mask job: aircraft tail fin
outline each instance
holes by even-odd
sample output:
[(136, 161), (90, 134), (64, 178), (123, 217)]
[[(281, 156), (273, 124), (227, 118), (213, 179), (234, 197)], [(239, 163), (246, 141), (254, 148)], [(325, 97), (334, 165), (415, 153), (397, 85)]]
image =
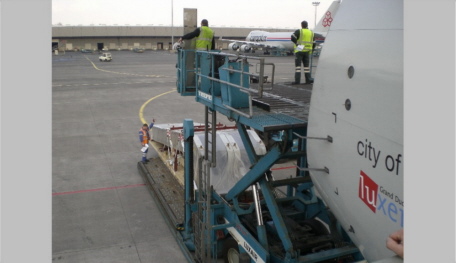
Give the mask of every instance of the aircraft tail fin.
[(334, 17), (338, 10), (341, 0), (335, 0), (337, 1), (333, 1), (328, 10), (324, 13), (319, 22), (316, 26), (313, 31), (320, 34), (324, 35), (328, 32)]

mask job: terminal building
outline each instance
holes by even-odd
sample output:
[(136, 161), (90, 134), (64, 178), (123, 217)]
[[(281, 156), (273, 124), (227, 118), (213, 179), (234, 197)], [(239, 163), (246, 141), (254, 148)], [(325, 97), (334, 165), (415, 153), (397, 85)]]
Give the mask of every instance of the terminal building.
[[(107, 26), (103, 25), (95, 26), (64, 26), (59, 25), (52, 27), (52, 50), (67, 51), (94, 50), (130, 50), (137, 48), (148, 50), (168, 50), (172, 49), (173, 41), (175, 42), (183, 35), (184, 27), (158, 26)], [(240, 40), (244, 40), (251, 30), (261, 30), (271, 32), (290, 32), (290, 36), (295, 29), (249, 28), (215, 27), (211, 27), (215, 34), (216, 49), (227, 49), (230, 42), (222, 41), (219, 38)]]

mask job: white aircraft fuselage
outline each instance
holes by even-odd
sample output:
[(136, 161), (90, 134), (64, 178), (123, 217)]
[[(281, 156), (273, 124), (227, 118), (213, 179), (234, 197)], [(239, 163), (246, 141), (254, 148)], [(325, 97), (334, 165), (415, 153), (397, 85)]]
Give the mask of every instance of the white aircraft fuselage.
[(291, 40), (291, 36), (293, 32), (271, 32), (255, 30), (250, 32), (246, 38), (246, 41), (255, 43), (263, 45), (266, 47), (274, 47), (279, 49), (294, 50), (294, 44)]
[(310, 175), (317, 190), (352, 240), (358, 246), (368, 263), (395, 255), (385, 246), (388, 235), (404, 227), (404, 191), (403, 186), (405, 161), (403, 144), (403, 0), (344, 0), (325, 41), (325, 45), (321, 52), (313, 86), (307, 131), (309, 137), (333, 137), (332, 144), (321, 140), (308, 140), (307, 147), (309, 168), (327, 168), (329, 173), (311, 169)]

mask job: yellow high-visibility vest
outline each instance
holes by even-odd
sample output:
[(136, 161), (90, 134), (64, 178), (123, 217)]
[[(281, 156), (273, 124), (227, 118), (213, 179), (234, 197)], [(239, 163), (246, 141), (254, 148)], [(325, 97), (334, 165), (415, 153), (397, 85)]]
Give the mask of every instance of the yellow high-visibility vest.
[[(294, 52), (312, 52), (314, 34), (311, 30), (307, 29), (301, 29), (300, 35), (298, 41), (297, 39), (297, 44), (294, 45)], [(304, 49), (300, 50), (297, 49), (298, 45), (303, 45), (304, 47)]]
[(214, 33), (209, 27), (205, 26), (201, 26), (200, 28), (200, 32), (201, 31), (199, 35), (196, 39), (196, 43), (195, 43), (197, 51), (198, 50), (211, 50), (212, 46), (212, 39), (214, 35)]

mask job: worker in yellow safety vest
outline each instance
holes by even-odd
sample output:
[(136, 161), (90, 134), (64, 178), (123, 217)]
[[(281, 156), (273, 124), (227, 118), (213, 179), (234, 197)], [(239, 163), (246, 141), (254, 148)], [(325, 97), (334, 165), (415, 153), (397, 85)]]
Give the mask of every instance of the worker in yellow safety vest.
[(208, 27), (208, 20), (204, 19), (201, 22), (201, 27), (198, 28), (194, 30), (194, 31), (183, 36), (177, 41), (181, 44), (183, 40), (189, 40), (195, 38), (196, 38), (195, 48), (198, 50), (214, 50), (215, 48), (214, 31)]
[[(301, 62), (303, 63), (305, 70), (306, 68), (310, 71), (309, 65), (310, 61), (310, 55), (312, 52), (314, 45), (313, 40), (314, 42), (314, 33), (308, 29), (308, 25), (307, 21), (301, 21), (301, 29), (296, 30), (291, 36), (291, 40), (294, 44), (295, 62), (295, 81), (291, 84), (300, 84), (301, 74)], [(310, 72), (305, 72), (305, 84), (309, 84), (313, 83)]]

